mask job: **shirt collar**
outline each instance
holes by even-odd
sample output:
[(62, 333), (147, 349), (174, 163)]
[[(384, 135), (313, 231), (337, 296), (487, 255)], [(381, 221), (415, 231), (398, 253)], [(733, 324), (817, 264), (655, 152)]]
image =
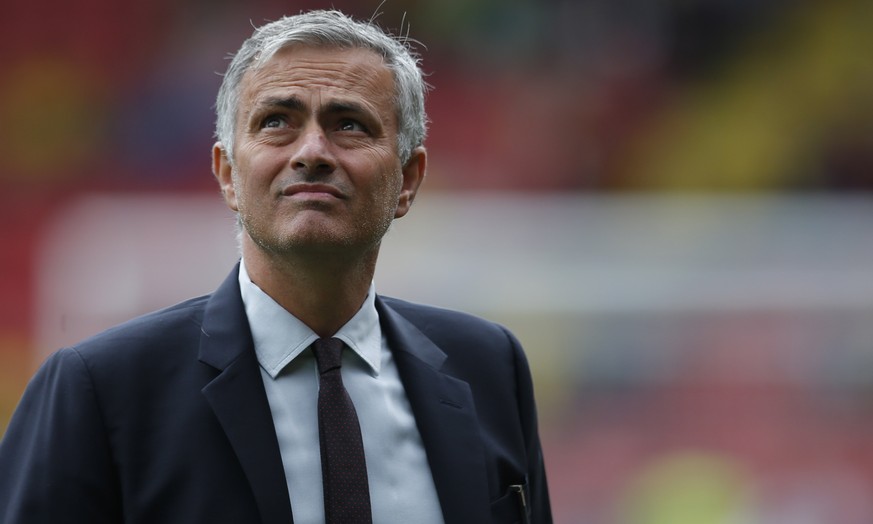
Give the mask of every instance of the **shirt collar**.
[[(238, 278), (242, 297), (252, 334), (257, 358), (262, 368), (274, 379), (284, 367), (301, 354), (319, 337), (312, 329), (281, 306), (250, 280), (244, 262), (241, 260)], [(378, 314), (375, 305), (375, 286), (371, 283), (367, 296), (358, 312), (333, 336), (340, 339), (370, 367), (375, 376), (379, 375), (381, 359), (381, 331)]]

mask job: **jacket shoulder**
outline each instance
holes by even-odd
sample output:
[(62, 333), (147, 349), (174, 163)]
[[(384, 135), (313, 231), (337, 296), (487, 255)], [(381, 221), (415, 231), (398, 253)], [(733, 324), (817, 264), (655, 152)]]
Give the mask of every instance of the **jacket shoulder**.
[[(474, 332), (481, 332), (486, 335), (499, 333), (506, 330), (501, 325), (469, 313), (435, 306), (416, 303), (392, 297), (381, 296), (382, 302), (421, 329), (423, 327), (431, 329), (451, 326), (456, 329), (460, 328)], [(471, 335), (468, 331), (465, 336)]]
[(438, 346), (448, 353), (466, 352), (468, 348), (476, 348), (467, 356), (494, 356), (495, 354), (509, 356), (520, 351), (520, 345), (514, 335), (506, 328), (500, 324), (465, 312), (411, 302), (391, 297), (380, 297), (384, 304), (418, 329)]
[(129, 360), (135, 353), (146, 351), (150, 353), (159, 348), (178, 345), (199, 336), (205, 306), (209, 299), (209, 294), (187, 300), (171, 306), (142, 315), (114, 326), (70, 346), (86, 360), (106, 358), (112, 355), (117, 355)]

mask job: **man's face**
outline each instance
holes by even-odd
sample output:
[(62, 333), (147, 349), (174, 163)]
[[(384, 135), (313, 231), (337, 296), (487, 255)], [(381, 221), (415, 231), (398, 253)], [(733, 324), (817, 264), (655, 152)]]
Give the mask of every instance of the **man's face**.
[(414, 151), (411, 160), (403, 167), (397, 153), (397, 119), (393, 99), (394, 77), (376, 53), (361, 49), (346, 50), (293, 46), (280, 51), (257, 70), (249, 71), (243, 79), (237, 117), (233, 167), (217, 143), (213, 151), (213, 167), (229, 207), (238, 212), (248, 239), (243, 240), (244, 251), (249, 238), (260, 250), (276, 254), (343, 249), (371, 250), (377, 247), (393, 219), (405, 215), (425, 172), (425, 152), (420, 148)]

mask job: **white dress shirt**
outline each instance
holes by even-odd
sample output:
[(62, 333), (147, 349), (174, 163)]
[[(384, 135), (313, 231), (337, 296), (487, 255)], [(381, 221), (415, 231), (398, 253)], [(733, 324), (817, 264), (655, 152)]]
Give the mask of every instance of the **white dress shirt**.
[[(342, 356), (342, 378), (355, 407), (361, 426), (374, 524), (443, 523), (442, 513), (422, 441), (392, 355), (382, 334), (375, 302), (375, 291), (373, 284), (359, 312), (334, 335), (348, 345)], [(308, 347), (319, 337), (310, 328), (278, 304), (251, 281), (242, 262), (238, 279), (252, 333), (256, 352), (277, 435), (289, 492), (295, 524), (324, 524), (323, 492), (317, 417), (318, 375), (314, 358)]]

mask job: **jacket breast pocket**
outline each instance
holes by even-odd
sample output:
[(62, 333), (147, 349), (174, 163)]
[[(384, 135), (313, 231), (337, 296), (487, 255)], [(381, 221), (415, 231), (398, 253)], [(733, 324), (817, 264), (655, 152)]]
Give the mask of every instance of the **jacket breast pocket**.
[(529, 492), (526, 481), (525, 483), (510, 485), (503, 496), (491, 503), (491, 508), (492, 522), (496, 524), (530, 524), (530, 515)]

